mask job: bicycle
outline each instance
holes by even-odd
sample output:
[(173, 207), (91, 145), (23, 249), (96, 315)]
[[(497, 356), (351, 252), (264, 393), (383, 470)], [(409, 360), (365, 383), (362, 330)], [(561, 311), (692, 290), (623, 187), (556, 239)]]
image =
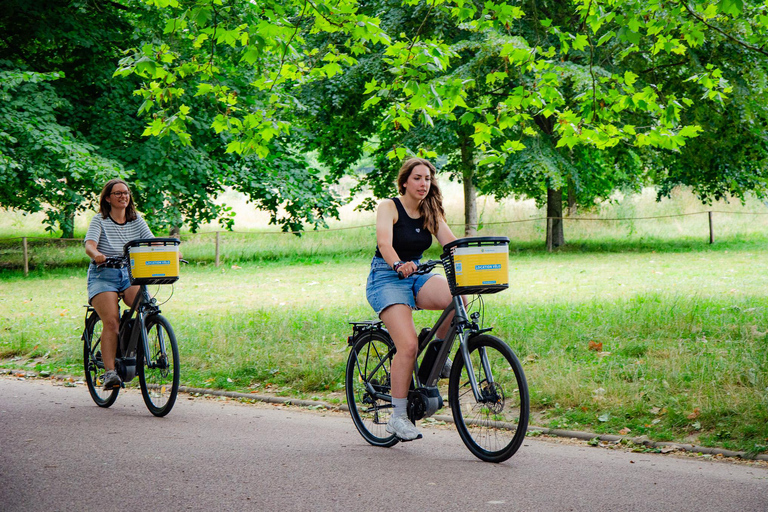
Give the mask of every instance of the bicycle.
[(95, 309), (88, 304), (85, 319), (85, 327), (82, 338), (84, 343), (84, 365), (86, 381), (91, 397), (98, 406), (108, 408), (115, 402), (121, 389), (138, 374), (142, 397), (151, 414), (160, 417), (167, 415), (174, 406), (178, 392), (180, 371), (178, 345), (173, 329), (167, 319), (163, 317), (156, 299), (148, 294), (147, 285), (174, 283), (178, 278), (179, 261), (187, 262), (178, 258), (178, 246), (181, 242), (173, 237), (132, 240), (125, 245), (123, 256), (107, 258), (100, 266), (116, 268), (128, 266), (131, 284), (141, 286), (133, 304), (121, 314), (115, 368), (122, 381), (121, 386), (107, 390), (103, 389), (105, 369), (100, 350), (102, 323)]
[[(463, 442), (474, 455), (487, 462), (504, 462), (520, 448), (526, 433), (529, 415), (529, 393), (522, 366), (511, 348), (498, 337), (487, 334), (493, 328), (482, 328), (481, 313), (477, 311), (469, 315), (461, 295), (477, 295), (482, 305), (482, 294), (499, 292), (507, 288), (508, 242), (507, 237), (479, 237), (459, 239), (446, 245), (440, 260), (431, 260), (419, 265), (417, 272), (424, 275), (440, 264), (444, 268), (453, 299), (432, 328), (423, 328), (418, 337), (418, 355), (408, 396), (407, 414), (412, 423), (428, 417), (444, 406), (438, 382), (440, 374), (456, 340), (460, 343), (454, 356), (448, 383), (448, 400), (457, 429)], [(396, 347), (381, 321), (350, 322), (354, 331), (347, 341), (351, 348), (347, 362), (345, 381), (347, 402), (355, 426), (366, 441), (375, 446), (390, 447), (399, 442), (398, 438), (384, 429), (391, 413), (390, 366)], [(445, 340), (437, 340), (434, 335), (452, 313), (453, 318)]]

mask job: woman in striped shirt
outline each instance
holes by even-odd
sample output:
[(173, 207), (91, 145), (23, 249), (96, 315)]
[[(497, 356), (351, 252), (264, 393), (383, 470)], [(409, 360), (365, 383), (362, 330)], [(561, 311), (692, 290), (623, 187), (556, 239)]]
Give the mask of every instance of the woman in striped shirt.
[(85, 252), (92, 259), (88, 271), (88, 294), (89, 302), (97, 312), (102, 322), (101, 351), (106, 371), (105, 376), (104, 389), (110, 389), (120, 386), (121, 381), (115, 369), (115, 361), (119, 323), (118, 301), (121, 296), (126, 305), (131, 305), (140, 287), (130, 285), (127, 267), (123, 265), (119, 268), (96, 266), (104, 263), (107, 257), (123, 256), (123, 247), (127, 242), (138, 239), (155, 237), (146, 223), (135, 210), (134, 203), (127, 183), (120, 179), (111, 179), (104, 187), (100, 195), (100, 210), (90, 223), (85, 239)]

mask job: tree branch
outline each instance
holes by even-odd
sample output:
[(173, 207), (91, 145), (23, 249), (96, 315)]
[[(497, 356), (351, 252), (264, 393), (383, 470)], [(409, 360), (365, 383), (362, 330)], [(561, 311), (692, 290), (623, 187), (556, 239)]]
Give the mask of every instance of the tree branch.
[(684, 60), (678, 62), (661, 65), (655, 66), (651, 68), (644, 70), (640, 71), (641, 74), (653, 72), (660, 69), (669, 67), (673, 67), (683, 65), (687, 63), (688, 62)]
[(304, 6), (303, 6), (301, 14), (298, 19), (296, 24), (296, 28), (294, 32), (286, 43), (285, 46), (285, 51), (283, 52), (278, 70), (275, 76), (275, 79), (270, 87), (269, 91), (271, 92), (278, 81), (281, 72), (284, 65), (287, 53), (289, 49), (290, 45), (295, 37), (299, 31), (301, 26), (301, 22), (305, 14), (308, 3), (312, 3), (307, 0), (305, 0)]
[(721, 34), (741, 46), (749, 50), (758, 52), (764, 55), (768, 56), (768, 52), (761, 47), (753, 46), (729, 34), (723, 30), (707, 22), (703, 18), (690, 8), (685, 0), (682, 0), (681, 3), (691, 15), (703, 24)]

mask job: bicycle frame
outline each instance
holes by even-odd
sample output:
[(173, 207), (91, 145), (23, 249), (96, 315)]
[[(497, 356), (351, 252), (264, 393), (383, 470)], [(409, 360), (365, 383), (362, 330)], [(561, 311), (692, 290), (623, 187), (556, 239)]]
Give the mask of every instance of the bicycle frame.
[[(429, 333), (421, 342), (417, 350), (420, 355), (429, 345), (434, 338), (437, 331), (452, 313), (454, 313), (449, 330), (436, 357), (425, 382), (419, 382), (417, 367), (415, 368), (414, 377), (417, 387), (422, 385), (428, 387), (435, 386), (440, 377), (440, 373), (450, 353), (456, 338), (459, 337), (459, 348), (464, 360), (474, 397), (479, 403), (483, 400), (469, 355), (468, 342), (470, 334), (480, 332), (475, 324), (470, 319), (461, 296), (453, 296), (451, 305), (445, 309)], [(485, 354), (481, 352), (484, 369), (489, 382), (494, 382)]]
[[(154, 299), (149, 294), (146, 285), (139, 285), (140, 289), (130, 308), (123, 311), (121, 316), (118, 337), (118, 350), (116, 360), (122, 362), (125, 375), (122, 376), (127, 383), (135, 377), (136, 364), (126, 364), (126, 359), (130, 363), (130, 358), (135, 358), (139, 341), (143, 344), (145, 362), (148, 368), (154, 368), (158, 366), (151, 360), (149, 342), (146, 331), (143, 327), (147, 317), (161, 312)], [(160, 331), (159, 340), (162, 352), (166, 351), (165, 339)], [(87, 306), (86, 317), (96, 310), (91, 306)], [(93, 360), (97, 364), (103, 368), (103, 362)], [(133, 368), (129, 372), (129, 367)]]
[[(413, 378), (415, 387), (435, 387), (443, 367), (450, 353), (456, 338), (459, 338), (461, 352), (464, 360), (473, 394), (477, 402), (483, 402), (484, 398), (480, 390), (469, 355), (468, 342), (471, 334), (486, 332), (491, 329), (479, 329), (474, 321), (474, 314), (472, 320), (468, 315), (461, 296), (454, 296), (451, 304), (443, 312), (428, 334), (419, 344), (417, 359), (414, 367)], [(421, 355), (433, 340), (438, 329), (448, 318), (453, 312), (453, 317), (449, 330), (429, 371), (427, 379), (422, 383), (419, 378), (418, 355)], [(382, 321), (354, 322), (357, 331), (359, 325), (361, 335), (374, 330), (381, 329)], [(488, 382), (493, 384), (494, 380), (484, 350), (481, 349), (480, 355)], [(366, 381), (367, 390), (373, 397), (391, 402), (391, 395), (377, 391)], [(372, 373), (378, 371), (386, 359), (391, 359), (394, 350), (372, 369)], [(350, 345), (356, 340), (358, 335), (354, 334), (350, 339)]]
[[(120, 324), (120, 329), (118, 338), (120, 347), (120, 352), (123, 357), (128, 357), (135, 356), (139, 341), (140, 340), (144, 349), (144, 356), (146, 364), (152, 369), (156, 366), (151, 361), (149, 343), (146, 330), (144, 327), (146, 318), (149, 316), (160, 313), (160, 310), (156, 303), (155, 299), (150, 296), (148, 291), (146, 285), (140, 285), (140, 289), (130, 309), (123, 313)], [(159, 339), (162, 351), (166, 350), (164, 337), (163, 339), (162, 334)], [(126, 331), (130, 323), (130, 319), (134, 316), (134, 311), (136, 315), (129, 334)]]

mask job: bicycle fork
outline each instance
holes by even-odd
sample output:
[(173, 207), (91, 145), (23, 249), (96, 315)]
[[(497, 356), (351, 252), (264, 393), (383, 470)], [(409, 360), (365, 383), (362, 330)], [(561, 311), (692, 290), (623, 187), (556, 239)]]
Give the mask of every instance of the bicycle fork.
[[(483, 403), (488, 400), (481, 392), (471, 359), (468, 345), (469, 339), (466, 327), (472, 325), (467, 316), (467, 312), (461, 297), (454, 296), (453, 300), (456, 313), (455, 324), (456, 335), (459, 339), (459, 346), (467, 373), (471, 389), (475, 398), (478, 403)], [(478, 353), (485, 377), (485, 382), (492, 387), (494, 381), (487, 355), (484, 347), (479, 347)]]

